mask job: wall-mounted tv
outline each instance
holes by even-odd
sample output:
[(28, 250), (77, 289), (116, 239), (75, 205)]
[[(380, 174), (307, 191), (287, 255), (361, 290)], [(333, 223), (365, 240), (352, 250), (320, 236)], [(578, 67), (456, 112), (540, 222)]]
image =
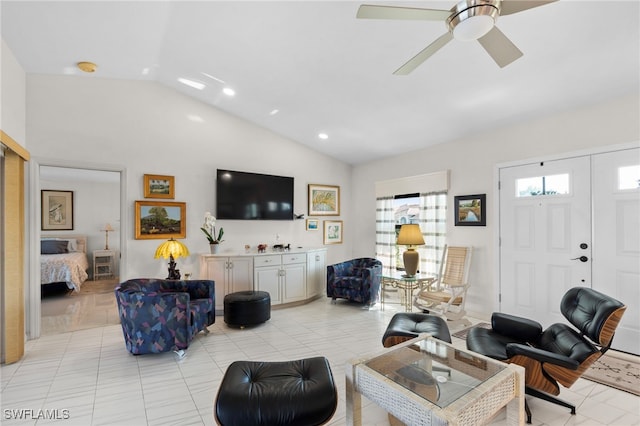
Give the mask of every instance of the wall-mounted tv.
[(252, 173), (217, 169), (216, 213), (217, 219), (262, 220), (293, 220), (294, 177), (289, 177)]

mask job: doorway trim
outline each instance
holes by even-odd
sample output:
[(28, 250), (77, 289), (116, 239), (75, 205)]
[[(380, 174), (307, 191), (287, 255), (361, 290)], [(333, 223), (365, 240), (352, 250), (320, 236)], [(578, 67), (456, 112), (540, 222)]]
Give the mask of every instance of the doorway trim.
[(120, 277), (126, 276), (126, 265), (127, 253), (126, 232), (128, 228), (126, 199), (126, 167), (119, 165), (81, 162), (70, 160), (49, 159), (32, 157), (29, 163), (29, 201), (28, 234), (29, 242), (28, 285), (26, 289), (26, 298), (25, 315), (27, 340), (38, 339), (41, 333), (41, 296), (40, 273), (40, 221), (41, 209), (39, 196), (41, 188), (40, 181), (40, 167), (45, 166), (113, 172), (120, 173), (120, 257), (126, 261), (120, 261)]
[(494, 271), (494, 288), (494, 304), (492, 312), (500, 312), (501, 306), (500, 297), (502, 285), (502, 278), (500, 273), (501, 267), (500, 222), (500, 199), (499, 195), (500, 175), (500, 169), (510, 167), (520, 166), (543, 161), (547, 161), (562, 160), (577, 157), (588, 156), (640, 147), (640, 141), (592, 147), (580, 150), (561, 153), (551, 154), (544, 156), (506, 162), (496, 164), (494, 168), (494, 187), (498, 196), (493, 197), (493, 216), (495, 225), (493, 230), (495, 261), (493, 265)]

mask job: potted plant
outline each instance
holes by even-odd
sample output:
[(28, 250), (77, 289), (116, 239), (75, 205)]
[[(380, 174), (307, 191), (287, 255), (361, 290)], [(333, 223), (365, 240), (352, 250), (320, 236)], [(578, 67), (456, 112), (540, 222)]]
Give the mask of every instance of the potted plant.
[(224, 231), (222, 227), (220, 228), (218, 233), (216, 235), (216, 230), (215, 225), (216, 219), (210, 212), (206, 212), (203, 226), (200, 228), (206, 236), (210, 246), (210, 251), (213, 255), (217, 253), (220, 245), (220, 243), (224, 241), (222, 238), (224, 234)]

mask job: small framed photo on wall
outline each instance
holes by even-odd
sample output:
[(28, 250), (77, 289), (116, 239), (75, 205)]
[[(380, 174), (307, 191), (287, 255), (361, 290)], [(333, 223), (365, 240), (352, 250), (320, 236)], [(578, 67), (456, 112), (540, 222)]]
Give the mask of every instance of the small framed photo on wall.
[(144, 198), (174, 199), (175, 195), (175, 180), (174, 176), (158, 175), (144, 174)]
[(186, 203), (182, 202), (158, 201), (135, 201), (135, 239), (155, 239), (186, 238)]
[(308, 214), (315, 216), (336, 216), (340, 215), (340, 186), (326, 185), (308, 184)]
[(306, 230), (311, 231), (317, 231), (319, 228), (319, 220), (317, 219), (306, 219)]
[(339, 220), (333, 221), (327, 220), (323, 222), (324, 226), (323, 240), (323, 244), (341, 244), (343, 241), (343, 221)]
[(474, 195), (454, 196), (455, 219), (455, 226), (486, 226), (486, 194), (478, 194)]

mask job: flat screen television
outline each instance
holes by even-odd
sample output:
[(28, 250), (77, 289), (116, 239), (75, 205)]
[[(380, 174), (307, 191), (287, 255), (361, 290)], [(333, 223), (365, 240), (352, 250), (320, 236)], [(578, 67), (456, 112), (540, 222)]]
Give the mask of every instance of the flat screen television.
[(294, 177), (289, 177), (252, 173), (217, 169), (216, 198), (216, 219), (261, 220), (293, 220)]

